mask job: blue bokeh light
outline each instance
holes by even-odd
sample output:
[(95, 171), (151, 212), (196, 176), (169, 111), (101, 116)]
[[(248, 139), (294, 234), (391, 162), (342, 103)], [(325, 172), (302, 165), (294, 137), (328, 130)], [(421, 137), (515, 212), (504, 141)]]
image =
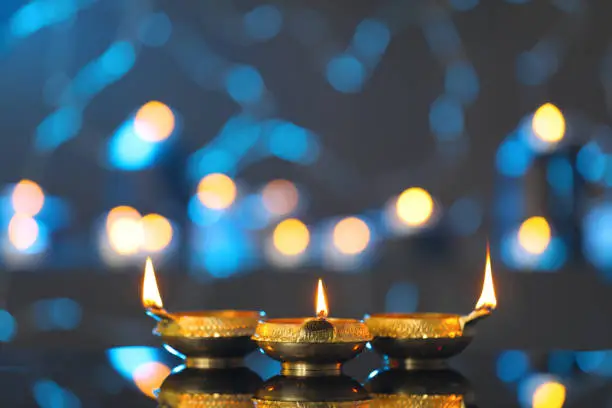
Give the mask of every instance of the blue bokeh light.
[(172, 31), (172, 23), (169, 17), (164, 12), (156, 12), (148, 15), (141, 21), (138, 32), (139, 39), (144, 44), (151, 47), (159, 47), (164, 45), (170, 38)]
[(108, 144), (108, 161), (111, 166), (120, 170), (133, 171), (140, 170), (151, 166), (154, 162), (159, 151), (159, 143), (150, 142), (143, 139), (136, 134), (134, 127), (133, 120), (128, 120), (123, 124), (111, 138)]
[(269, 223), (271, 219), (271, 214), (265, 209), (261, 195), (257, 194), (252, 194), (243, 198), (237, 205), (235, 211), (235, 217), (239, 225), (248, 230), (259, 230), (265, 228)]
[(44, 119), (39, 125), (36, 132), (35, 146), (38, 151), (48, 151), (56, 148), (68, 140), (76, 136), (82, 125), (82, 113), (80, 109), (71, 106), (67, 106), (59, 109)]
[(270, 131), (268, 137), (268, 148), (270, 153), (282, 159), (294, 162), (310, 162), (309, 155), (311, 142), (311, 134), (305, 129), (292, 123), (284, 122), (273, 127)]
[(232, 174), (236, 165), (236, 159), (233, 154), (232, 154), (225, 149), (217, 148), (210, 148), (193, 153), (189, 160), (189, 171), (192, 178), (199, 179), (205, 175), (215, 173)]
[(264, 380), (266, 380), (278, 374), (281, 368), (281, 363), (277, 361), (271, 359), (266, 356), (262, 353), (250, 353), (245, 359), (245, 365), (249, 368), (254, 371)]
[(124, 41), (120, 41), (113, 44), (100, 56), (99, 60), (100, 74), (105, 74), (112, 78), (120, 77), (129, 71), (135, 63), (136, 55), (134, 48), (131, 43)]
[(12, 315), (6, 310), (0, 309), (0, 342), (10, 342), (15, 336), (17, 332), (17, 325), (16, 321)]
[(82, 316), (82, 310), (79, 304), (74, 300), (67, 298), (57, 298), (53, 299), (45, 299), (39, 300), (33, 304), (33, 310), (36, 327), (41, 330), (73, 330), (80, 324)]
[(476, 200), (469, 198), (461, 198), (453, 203), (449, 209), (448, 214), (450, 225), (454, 232), (460, 235), (469, 235), (475, 233), (481, 225), (483, 217), (483, 210), (481, 205)]
[(326, 70), (326, 77), (331, 86), (336, 90), (343, 93), (355, 93), (361, 91), (365, 80), (366, 74), (365, 68), (361, 62), (352, 55), (344, 54), (332, 58), (328, 63)]
[(579, 151), (576, 158), (576, 166), (577, 170), (586, 181), (593, 182), (597, 182), (602, 180), (606, 169), (606, 156), (596, 142), (592, 141), (582, 147)]
[(260, 100), (264, 93), (265, 87), (264, 82), (258, 70), (251, 66), (245, 65), (237, 65), (230, 69), (225, 79), (225, 86), (228, 93), (232, 99), (239, 103), (254, 103)]
[(447, 66), (445, 78), (445, 90), (446, 94), (454, 97), (466, 104), (474, 102), (478, 95), (480, 87), (478, 76), (473, 66), (468, 61), (456, 61)]
[(125, 347), (119, 347), (108, 349), (106, 353), (109, 362), (114, 369), (124, 378), (131, 381), (133, 378), (133, 372), (140, 366), (147, 363), (154, 362), (159, 360), (159, 352), (157, 348), (142, 346), (127, 346)]
[(608, 203), (604, 203), (592, 208), (586, 215), (583, 220), (583, 249), (585, 257), (595, 266), (605, 271), (612, 272), (612, 251), (609, 250), (612, 248), (612, 204)]
[(16, 12), (11, 19), (11, 23), (10, 26), (12, 34), (17, 37), (25, 37), (30, 35), (43, 28), (46, 23), (46, 16), (45, 18), (46, 9), (45, 4), (37, 1), (35, 1), (25, 5)]
[(431, 106), (429, 116), (430, 128), (439, 140), (449, 140), (457, 138), (463, 133), (464, 127), (464, 118), (463, 109), (459, 103), (454, 98), (444, 95), (436, 99)]
[(411, 313), (417, 310), (419, 299), (419, 294), (418, 287), (411, 283), (407, 282), (395, 282), (387, 292), (385, 299), (385, 311), (392, 313)]
[(50, 380), (38, 380), (33, 386), (32, 393), (33, 391), (34, 398), (40, 408), (81, 408), (81, 403), (77, 396), (68, 390), (63, 388), (56, 383)]
[(508, 350), (501, 352), (497, 359), (496, 368), (497, 375), (503, 382), (513, 382), (517, 381), (523, 377), (528, 373), (530, 365), (529, 357), (525, 352), (518, 350)]
[(516, 64), (516, 75), (519, 82), (525, 85), (532, 86), (543, 84), (549, 78), (549, 68), (545, 57), (539, 53), (534, 51), (527, 51), (522, 53), (517, 57)]
[(551, 373), (562, 376), (570, 375), (573, 369), (575, 359), (573, 351), (563, 350), (554, 350), (549, 354), (548, 368)]
[(224, 212), (223, 210), (212, 209), (207, 207), (202, 204), (197, 195), (194, 195), (190, 200), (188, 206), (188, 215), (191, 221), (200, 226), (207, 226), (211, 225), (220, 220)]
[(608, 350), (599, 350), (595, 351), (577, 351), (575, 356), (578, 367), (584, 372), (612, 378), (612, 351)]
[(216, 278), (226, 278), (232, 276), (248, 267), (254, 256), (254, 249), (246, 232), (233, 222), (225, 218), (220, 220), (216, 223), (208, 227), (207, 232), (199, 248), (202, 264), (208, 274)]
[(547, 180), (549, 184), (557, 193), (566, 195), (571, 193), (573, 190), (573, 168), (571, 162), (566, 157), (552, 157), (547, 164)]
[(522, 407), (526, 408), (533, 407), (532, 401), (535, 391), (543, 384), (553, 382), (561, 382), (559, 378), (549, 374), (533, 374), (526, 377), (521, 380), (518, 386), (518, 400)]
[(433, 53), (440, 58), (450, 58), (458, 55), (461, 49), (461, 41), (458, 33), (451, 19), (447, 18), (438, 18), (427, 22), (424, 27), (424, 32), (427, 43)]
[(532, 152), (520, 141), (513, 139), (508, 139), (499, 146), (496, 157), (496, 166), (500, 173), (509, 177), (519, 177), (525, 175), (531, 165), (533, 158)]
[(246, 34), (252, 39), (260, 41), (265, 41), (273, 38), (280, 32), (283, 22), (283, 17), (281, 11), (276, 6), (270, 5), (262, 5), (255, 8), (246, 14), (243, 21)]
[(456, 10), (461, 11), (466, 11), (472, 9), (478, 5), (479, 4), (479, 0), (450, 0), (450, 3), (452, 7)]
[(369, 58), (374, 58), (382, 55), (385, 51), (391, 39), (391, 33), (387, 25), (380, 21), (371, 19), (365, 19), (357, 26), (352, 43), (353, 49), (358, 56)]

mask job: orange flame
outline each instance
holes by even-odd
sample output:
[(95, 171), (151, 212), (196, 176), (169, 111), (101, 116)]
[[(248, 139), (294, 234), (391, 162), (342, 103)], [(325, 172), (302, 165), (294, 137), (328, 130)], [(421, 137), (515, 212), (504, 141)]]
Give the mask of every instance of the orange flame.
[(496, 308), (497, 302), (493, 280), (492, 275), (491, 263), (489, 246), (487, 244), (487, 255), (486, 260), (485, 275), (482, 293), (476, 305), (476, 310), (486, 308), (491, 310)]
[(158, 287), (152, 262), (150, 257), (147, 257), (143, 281), (142, 292), (142, 303), (145, 308), (152, 308), (161, 309), (163, 308), (163, 304), (160, 293)]
[(329, 312), (327, 302), (326, 296), (323, 284), (322, 279), (319, 279), (318, 284), (317, 296), (316, 301), (316, 311), (317, 317), (323, 318), (327, 317)]

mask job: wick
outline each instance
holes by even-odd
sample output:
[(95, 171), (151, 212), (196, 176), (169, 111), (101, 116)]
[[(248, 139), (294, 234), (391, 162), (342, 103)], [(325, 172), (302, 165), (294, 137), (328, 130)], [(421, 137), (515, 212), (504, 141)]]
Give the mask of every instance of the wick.
[(326, 319), (327, 316), (326, 315), (325, 311), (322, 310), (318, 312), (317, 317), (319, 319)]

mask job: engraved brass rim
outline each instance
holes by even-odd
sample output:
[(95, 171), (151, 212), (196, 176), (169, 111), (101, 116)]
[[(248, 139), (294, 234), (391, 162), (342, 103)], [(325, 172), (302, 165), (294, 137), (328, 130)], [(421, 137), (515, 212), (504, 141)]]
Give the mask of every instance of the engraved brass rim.
[(324, 401), (320, 402), (284, 401), (276, 401), (264, 400), (253, 398), (252, 401), (255, 407), (260, 408), (330, 408), (369, 408), (375, 406), (371, 400), (361, 401), (349, 401), (327, 402)]
[(329, 318), (325, 320), (333, 325), (333, 331), (331, 334), (327, 331), (317, 332), (312, 332), (304, 329), (306, 324), (317, 319), (311, 318), (284, 318), (280, 319), (272, 319), (265, 321), (261, 321), (257, 326), (252, 339), (259, 342), (294, 343), (356, 343), (367, 342), (373, 339), (373, 338), (364, 322), (353, 319)]
[(372, 394), (376, 407), (393, 408), (409, 407), (414, 408), (465, 408), (465, 403), (463, 395), (425, 395), (387, 394)]
[(165, 391), (160, 396), (160, 403), (166, 404), (168, 406), (179, 408), (183, 408), (222, 407), (252, 407), (252, 396), (249, 394), (221, 394), (215, 393), (211, 394), (199, 393), (176, 393)]
[(463, 326), (460, 315), (453, 314), (431, 313), (414, 313), (410, 314), (394, 313), (389, 313), (385, 314), (375, 314), (365, 318), (365, 323), (374, 337), (386, 337), (398, 339), (417, 339), (440, 338), (454, 338), (463, 336)]
[(215, 338), (252, 336), (258, 323), (264, 316), (263, 312), (251, 311), (229, 310), (220, 310), (218, 311), (201, 311), (169, 313), (169, 318), (160, 320), (156, 329), (156, 333), (162, 336), (167, 336), (195, 338)]

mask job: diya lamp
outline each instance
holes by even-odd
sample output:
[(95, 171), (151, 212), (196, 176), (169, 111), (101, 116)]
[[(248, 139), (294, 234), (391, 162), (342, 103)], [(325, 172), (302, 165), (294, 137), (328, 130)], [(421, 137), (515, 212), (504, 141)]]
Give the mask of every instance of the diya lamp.
[(366, 317), (365, 322), (375, 339), (370, 343), (376, 351), (387, 359), (389, 365), (413, 369), (425, 368), (434, 369), (444, 367), (447, 359), (460, 353), (468, 346), (474, 337), (476, 323), (491, 315), (497, 304), (492, 276), (489, 249), (487, 253), (483, 290), (474, 310), (469, 314), (464, 316), (452, 314), (430, 313), (420, 313), (404, 314), (394, 313), (376, 314)]
[(143, 282), (142, 302), (147, 314), (159, 322), (152, 333), (161, 337), (165, 348), (174, 354), (184, 358), (187, 367), (203, 369), (210, 368), (222, 368), (242, 365), (244, 356), (257, 349), (255, 342), (251, 338), (260, 319), (266, 314), (262, 312), (233, 310), (175, 312), (169, 313), (164, 308), (157, 284), (151, 259), (147, 258)]
[(261, 350), (270, 357), (281, 362), (282, 366), (281, 375), (290, 376), (341, 375), (342, 364), (358, 355), (372, 338), (367, 327), (361, 320), (333, 318), (328, 317), (328, 307), (323, 283), (319, 278), (316, 302), (316, 318), (288, 318), (270, 319), (259, 323), (252, 338), (256, 341)]

